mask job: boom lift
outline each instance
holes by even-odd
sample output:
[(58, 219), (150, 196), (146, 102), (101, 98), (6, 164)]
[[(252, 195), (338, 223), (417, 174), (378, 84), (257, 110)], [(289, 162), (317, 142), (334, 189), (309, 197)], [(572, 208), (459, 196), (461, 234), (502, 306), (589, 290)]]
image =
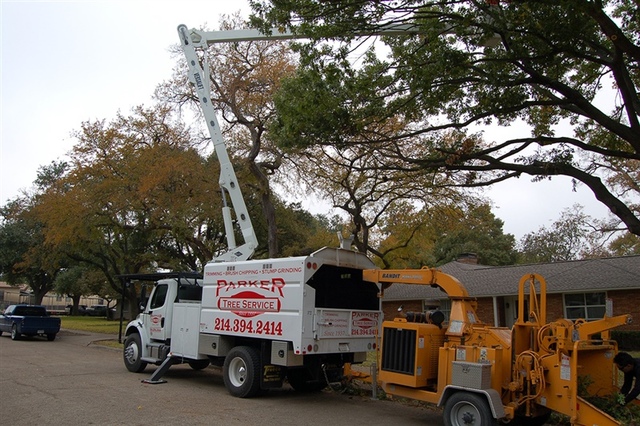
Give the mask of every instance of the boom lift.
[(498, 420), (538, 425), (544, 424), (552, 410), (569, 416), (573, 425), (616, 426), (618, 422), (577, 395), (580, 385), (587, 386), (590, 395), (607, 396), (617, 392), (613, 360), (618, 344), (608, 339), (608, 330), (631, 322), (631, 315), (607, 316), (601, 320), (589, 322), (560, 319), (546, 323), (546, 281), (537, 274), (525, 275), (519, 282), (519, 315), (513, 330), (490, 326), (481, 322), (476, 315), (476, 303), (457, 279), (435, 269), (415, 270), (367, 270), (362, 274), (365, 280), (381, 284), (383, 288), (394, 283), (428, 285), (442, 289), (451, 298), (451, 311), (448, 325), (443, 327), (443, 315), (437, 311), (417, 314), (407, 313), (405, 317), (383, 322), (382, 327), (378, 378), (383, 390), (388, 393), (444, 406), (445, 426), (489, 425)]
[[(217, 257), (214, 261), (241, 261), (249, 259), (253, 254), (258, 245), (258, 241), (233, 167), (222, 136), (221, 130), (214, 107), (211, 102), (209, 69), (204, 57), (202, 66), (195, 49), (196, 45), (191, 34), (184, 25), (179, 25), (178, 31), (189, 69), (189, 80), (195, 87), (214, 148), (220, 164), (220, 177), (219, 182), (222, 192), (223, 206), (222, 210), (228, 247), (227, 252)], [(244, 244), (238, 246), (236, 243), (233, 224), (232, 206), (243, 236)], [(227, 204), (227, 197), (231, 199), (232, 207)]]

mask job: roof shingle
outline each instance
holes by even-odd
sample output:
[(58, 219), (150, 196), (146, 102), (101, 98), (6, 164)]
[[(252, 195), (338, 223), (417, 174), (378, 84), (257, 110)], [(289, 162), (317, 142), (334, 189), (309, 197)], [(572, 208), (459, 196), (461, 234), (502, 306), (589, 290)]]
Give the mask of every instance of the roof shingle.
[[(619, 257), (536, 264), (518, 265), (495, 267), (483, 265), (475, 265), (456, 261), (448, 263), (437, 269), (456, 278), (464, 285), (471, 296), (476, 297), (507, 296), (517, 295), (519, 280), (526, 274), (537, 273), (547, 281), (547, 293), (560, 293), (611, 290), (640, 289), (640, 256)], [(385, 290), (384, 301), (441, 298), (447, 297), (444, 293), (429, 286), (399, 284), (395, 284)]]

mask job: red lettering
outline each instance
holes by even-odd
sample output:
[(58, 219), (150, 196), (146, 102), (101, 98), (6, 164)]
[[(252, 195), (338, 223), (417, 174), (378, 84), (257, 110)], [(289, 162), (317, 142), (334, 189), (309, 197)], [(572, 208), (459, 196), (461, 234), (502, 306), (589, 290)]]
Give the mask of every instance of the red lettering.
[(285, 280), (281, 278), (273, 278), (270, 280), (240, 280), (236, 282), (221, 279), (217, 280), (216, 297), (219, 297), (221, 292), (227, 292), (239, 288), (243, 288), (254, 287), (269, 291), (273, 293), (277, 293), (284, 298), (283, 289), (285, 285)]

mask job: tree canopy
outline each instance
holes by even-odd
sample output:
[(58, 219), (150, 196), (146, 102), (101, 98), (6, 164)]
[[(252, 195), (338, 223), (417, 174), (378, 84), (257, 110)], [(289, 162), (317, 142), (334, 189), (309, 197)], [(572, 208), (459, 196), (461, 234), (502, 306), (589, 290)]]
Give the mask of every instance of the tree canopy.
[[(535, 180), (564, 176), (588, 187), (629, 232), (640, 236), (640, 218), (637, 205), (638, 188), (622, 178), (632, 176), (640, 159), (640, 100), (637, 93), (640, 80), (640, 34), (636, 0), (447, 1), (409, 0), (391, 2), (295, 0), (250, 1), (254, 12), (252, 23), (268, 32), (272, 27), (287, 28), (311, 40), (298, 46), (302, 64), (296, 76), (284, 83), (276, 103), (278, 115), (274, 125), (274, 136), (282, 146), (300, 146), (386, 143), (389, 169), (408, 171), (428, 169), (450, 172), (456, 185), (480, 186), (528, 174)], [(407, 140), (424, 148), (416, 151), (405, 149)], [(401, 132), (396, 126), (380, 126), (387, 122), (402, 122)], [(502, 126), (508, 131), (492, 131)]]

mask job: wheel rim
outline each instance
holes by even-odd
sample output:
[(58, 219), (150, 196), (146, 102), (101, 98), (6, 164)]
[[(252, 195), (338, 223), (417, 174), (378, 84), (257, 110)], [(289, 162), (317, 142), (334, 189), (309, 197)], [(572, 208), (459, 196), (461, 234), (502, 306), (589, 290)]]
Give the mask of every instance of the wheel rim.
[(231, 383), (234, 387), (241, 387), (245, 382), (247, 378), (247, 366), (243, 359), (239, 357), (236, 357), (230, 362), (228, 372), (228, 376)]
[(137, 360), (139, 355), (138, 346), (134, 343), (132, 343), (126, 348), (125, 355), (126, 358), (129, 363), (134, 364)]
[(17, 327), (14, 325), (12, 328), (11, 333), (11, 337), (14, 338), (17, 336)]
[(469, 403), (465, 402), (457, 402), (451, 411), (450, 419), (452, 425), (459, 426), (477, 426), (481, 424), (481, 416), (479, 410), (473, 405)]

